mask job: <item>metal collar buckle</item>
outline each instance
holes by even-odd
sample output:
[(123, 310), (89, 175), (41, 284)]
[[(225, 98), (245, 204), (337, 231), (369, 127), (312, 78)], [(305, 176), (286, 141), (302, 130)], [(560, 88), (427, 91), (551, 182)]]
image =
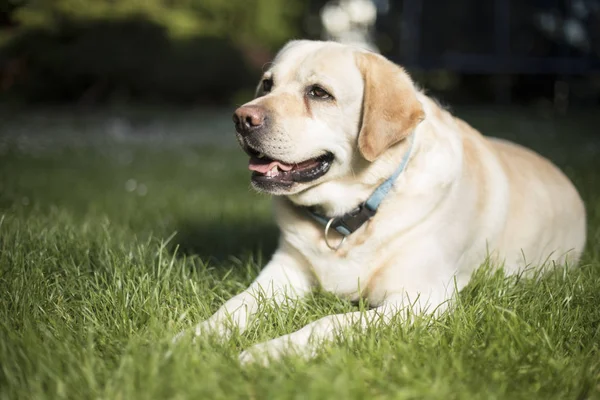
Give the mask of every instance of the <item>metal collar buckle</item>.
[[(327, 246), (333, 250), (338, 250), (343, 244), (347, 236), (359, 229), (361, 226), (375, 215), (376, 211), (372, 210), (365, 204), (362, 204), (352, 211), (343, 215), (344, 216), (338, 217), (330, 218), (325, 227), (325, 231), (324, 235)], [(332, 226), (343, 238), (340, 243), (336, 246), (331, 245), (328, 237), (329, 231)]]

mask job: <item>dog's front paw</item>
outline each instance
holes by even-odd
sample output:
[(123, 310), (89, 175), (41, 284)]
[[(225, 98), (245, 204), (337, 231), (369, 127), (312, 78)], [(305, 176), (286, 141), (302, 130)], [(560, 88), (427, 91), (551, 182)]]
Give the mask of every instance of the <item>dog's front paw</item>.
[(242, 352), (239, 357), (239, 360), (242, 365), (256, 364), (264, 366), (268, 366), (271, 361), (278, 361), (283, 357), (287, 355), (304, 355), (304, 352), (302, 348), (294, 345), (287, 336), (285, 336), (262, 343), (257, 344)]
[(268, 366), (270, 362), (279, 360), (285, 353), (280, 346), (274, 346), (271, 341), (255, 345), (239, 354), (239, 360), (242, 365), (256, 364), (257, 365)]
[(173, 337), (172, 342), (175, 343), (180, 341), (186, 337), (190, 337), (194, 343), (198, 337), (214, 337), (220, 340), (226, 340), (230, 338), (232, 334), (232, 329), (226, 324), (220, 321), (209, 319), (198, 324), (192, 329), (184, 330)]
[[(239, 360), (240, 364), (244, 365), (257, 364), (261, 364), (264, 366), (268, 365), (268, 360), (263, 359), (265, 358), (259, 357), (256, 353), (256, 351), (251, 348), (251, 349), (246, 350), (241, 352), (239, 356)], [(257, 362), (262, 359), (264, 361), (261, 363)]]

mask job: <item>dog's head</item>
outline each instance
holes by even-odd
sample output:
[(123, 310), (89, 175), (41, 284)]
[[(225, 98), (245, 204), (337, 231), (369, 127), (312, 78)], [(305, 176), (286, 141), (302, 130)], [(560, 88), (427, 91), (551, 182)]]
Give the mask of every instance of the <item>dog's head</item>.
[(256, 98), (236, 110), (233, 117), (236, 127), (238, 141), (250, 157), (249, 169), (253, 171), (252, 184), (256, 189), (278, 195), (291, 195), (307, 191), (324, 183), (354, 176), (359, 168), (366, 168), (389, 148), (403, 141), (423, 118), (423, 111), (412, 81), (404, 70), (379, 55), (332, 42), (294, 41), (283, 48), (263, 76), (258, 86)]

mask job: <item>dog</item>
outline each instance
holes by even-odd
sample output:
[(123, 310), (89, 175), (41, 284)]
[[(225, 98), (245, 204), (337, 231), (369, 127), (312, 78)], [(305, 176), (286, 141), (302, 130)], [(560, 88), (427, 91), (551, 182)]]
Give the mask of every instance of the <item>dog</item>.
[(256, 190), (274, 195), (274, 212), (281, 235), (278, 249), (249, 288), (226, 302), (214, 315), (196, 327), (194, 335), (216, 334), (226, 339), (234, 329), (244, 331), (259, 309), (258, 296), (279, 304), (290, 298), (298, 300), (317, 287), (354, 301), (364, 298), (371, 308), (367, 311), (328, 316), (290, 334), (254, 346), (240, 355), (241, 362), (267, 362), (289, 353), (312, 358), (322, 342), (332, 339), (347, 326), (368, 327), (370, 319), (386, 323), (406, 309), (418, 314), (436, 314), (446, 309), (453, 295), (467, 284), (474, 270), (486, 261), (503, 267), (507, 275), (525, 271), (529, 266), (576, 265), (586, 241), (585, 207), (575, 187), (557, 167), (536, 153), (511, 142), (485, 137), (416, 88), (406, 71), (379, 54), (337, 43), (303, 40), (290, 42), (278, 53), (258, 85), (256, 98), (236, 110), (233, 117), (238, 142), (250, 158), (251, 184)]

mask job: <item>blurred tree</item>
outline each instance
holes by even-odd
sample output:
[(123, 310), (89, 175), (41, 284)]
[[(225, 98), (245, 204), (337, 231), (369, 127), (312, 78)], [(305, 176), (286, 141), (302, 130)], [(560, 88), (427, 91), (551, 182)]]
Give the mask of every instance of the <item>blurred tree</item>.
[(299, 32), (305, 7), (301, 0), (0, 0), (0, 34), (10, 38), (0, 43), (0, 94), (17, 95), (29, 101), (101, 101), (115, 98), (222, 103), (239, 98), (238, 92), (254, 85), (257, 72), (279, 46)]
[(34, 28), (59, 29), (65, 20), (86, 21), (113, 20), (134, 17), (142, 17), (165, 28), (174, 38), (189, 37), (212, 37), (227, 38), (237, 42), (259, 42), (271, 47), (279, 45), (297, 32), (297, 22), (303, 12), (303, 1), (276, 0), (97, 0), (24, 0), (12, 2), (21, 5), (14, 12), (14, 18), (20, 25), (22, 30)]

